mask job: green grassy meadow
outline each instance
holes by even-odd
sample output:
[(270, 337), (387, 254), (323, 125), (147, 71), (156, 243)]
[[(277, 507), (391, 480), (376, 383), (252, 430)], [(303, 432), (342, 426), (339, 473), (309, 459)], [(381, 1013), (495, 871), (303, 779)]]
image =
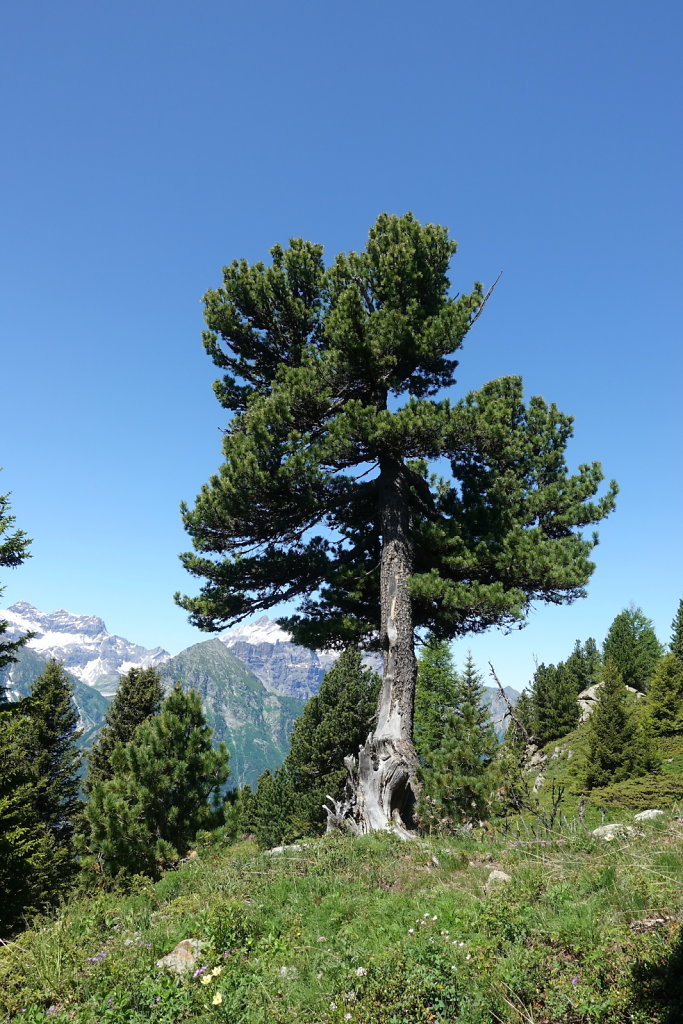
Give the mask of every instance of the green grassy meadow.
[[(683, 1019), (683, 949), (679, 932), (683, 903), (683, 821), (674, 813), (643, 826), (637, 837), (609, 843), (597, 841), (575, 820), (553, 832), (538, 833), (522, 822), (507, 830), (483, 828), (458, 838), (403, 842), (382, 833), (363, 838), (326, 837), (276, 856), (259, 852), (250, 842), (224, 847), (216, 834), (197, 845), (197, 857), (155, 884), (138, 878), (128, 893), (112, 892), (73, 898), (55, 918), (38, 922), (0, 950), (0, 1011), (6, 1020), (67, 1024), (123, 1024), (238, 1021), (247, 1024), (306, 1024), (310, 1022), (508, 1024), (675, 1024)], [(188, 937), (203, 941), (197, 975), (178, 978), (157, 967), (155, 962)], [(492, 869), (507, 871), (512, 881), (486, 886)]]

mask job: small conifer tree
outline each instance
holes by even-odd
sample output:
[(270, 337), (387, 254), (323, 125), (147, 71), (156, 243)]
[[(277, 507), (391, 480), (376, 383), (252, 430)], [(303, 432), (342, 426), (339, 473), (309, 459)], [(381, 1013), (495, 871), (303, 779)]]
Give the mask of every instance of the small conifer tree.
[(108, 875), (141, 873), (156, 877), (162, 868), (177, 861), (185, 852), (199, 830), (219, 823), (219, 793), (228, 776), (228, 753), (224, 743), (212, 750), (212, 731), (206, 723), (199, 696), (193, 691), (184, 692), (178, 682), (162, 705), (160, 713), (137, 727), (132, 742), (117, 745), (110, 758), (114, 774), (109, 780), (95, 784), (85, 812), (90, 831), (89, 846), (104, 873)]
[(603, 645), (603, 655), (605, 660), (610, 659), (621, 676), (624, 684), (641, 692), (645, 692), (650, 678), (659, 659), (664, 653), (663, 648), (656, 636), (652, 621), (646, 617), (640, 608), (625, 609), (616, 616), (611, 625)]
[[(297, 834), (323, 833), (326, 821), (322, 807), (328, 795), (336, 799), (341, 798), (346, 778), (344, 757), (361, 746), (372, 729), (380, 683), (380, 679), (374, 671), (363, 667), (361, 653), (357, 648), (348, 647), (324, 676), (319, 691), (307, 703), (294, 725), (289, 751), (282, 768), (291, 779), (293, 790), (292, 813)], [(284, 786), (283, 779), (278, 777), (277, 786)], [(259, 782), (259, 795), (262, 788)]]
[(59, 866), (61, 858), (52, 832), (38, 814), (35, 803), (39, 779), (34, 760), (34, 749), (31, 743), (31, 719), (16, 712), (0, 712), (0, 894), (0, 939), (6, 939), (18, 928), (26, 917), (50, 905), (59, 889)]
[[(9, 532), (14, 525), (15, 517), (10, 514), (9, 494), (0, 495), (0, 567), (16, 567), (29, 557), (28, 547), (31, 541), (22, 530), (13, 530)], [(15, 661), (17, 652), (34, 634), (30, 634), (13, 640), (6, 639), (9, 623), (5, 620), (0, 620), (0, 669)], [(0, 709), (6, 704), (5, 688), (0, 683)], [(4, 587), (0, 587), (0, 597), (4, 591)]]
[(589, 721), (589, 739), (585, 779), (586, 788), (591, 789), (622, 781), (653, 770), (657, 763), (652, 751), (651, 745), (638, 720), (619, 670), (611, 658), (606, 658), (604, 666), (604, 682), (599, 691), (599, 696)]
[(458, 679), (448, 642), (431, 637), (423, 648), (418, 659), (414, 716), (414, 743), (420, 763), (424, 766), (430, 763), (431, 754), (441, 746), (445, 723), (456, 702), (457, 697)]
[(577, 702), (578, 690), (575, 676), (564, 662), (556, 666), (542, 664), (537, 667), (532, 684), (531, 699), (533, 710), (533, 732), (541, 745), (565, 735), (575, 727), (578, 721), (579, 711)]
[(39, 820), (47, 827), (54, 839), (62, 874), (67, 878), (75, 868), (73, 839), (81, 804), (78, 796), (81, 755), (76, 745), (80, 732), (78, 728), (79, 716), (73, 698), (73, 691), (70, 679), (62, 664), (50, 659), (45, 669), (34, 681), (30, 695), (21, 703), (30, 721), (30, 742), (37, 783), (33, 801)]
[(673, 653), (669, 653), (658, 662), (649, 683), (647, 694), (646, 721), (653, 735), (665, 735), (677, 732), (683, 728), (683, 662)]
[(681, 663), (683, 663), (683, 600), (681, 598), (676, 615), (672, 623), (672, 633), (669, 647), (670, 653), (678, 658)]
[(105, 722), (95, 742), (87, 755), (88, 773), (84, 783), (84, 791), (90, 794), (95, 784), (112, 777), (111, 756), (117, 744), (130, 742), (138, 726), (159, 712), (163, 696), (163, 690), (158, 671), (151, 667), (145, 668), (134, 667), (121, 676), (117, 690), (105, 716)]
[[(268, 769), (260, 776), (252, 809), (252, 824), (257, 843), (263, 849), (285, 844), (300, 836), (302, 825), (297, 819), (296, 810), (297, 802), (293, 776), (282, 767), (272, 772)], [(319, 817), (322, 818), (322, 810), (319, 805)]]
[(483, 698), (484, 690), (481, 676), (477, 671), (469, 653), (457, 690), (456, 707), (447, 715), (440, 748), (431, 752), (431, 764), (422, 770), (424, 791), (421, 814), (428, 826), (449, 821), (474, 821), (487, 819), (492, 785), (490, 766), (498, 744)]

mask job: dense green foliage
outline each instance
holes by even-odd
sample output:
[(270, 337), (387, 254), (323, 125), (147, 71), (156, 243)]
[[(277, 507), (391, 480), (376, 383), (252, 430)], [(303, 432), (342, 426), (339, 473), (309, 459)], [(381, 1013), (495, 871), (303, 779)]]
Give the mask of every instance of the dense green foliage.
[(262, 847), (274, 846), (305, 835), (316, 835), (324, 831), (327, 820), (322, 807), (328, 796), (341, 800), (347, 775), (343, 758), (358, 748), (371, 730), (380, 682), (379, 677), (371, 669), (363, 668), (360, 650), (348, 647), (324, 676), (319, 690), (306, 704), (293, 729), (290, 750), (280, 769), (261, 774), (255, 795), (247, 800), (243, 813), (243, 829), (253, 833)]
[(647, 724), (653, 734), (660, 735), (683, 731), (683, 663), (673, 651), (659, 660), (650, 679), (647, 694)]
[(86, 841), (99, 869), (106, 875), (143, 873), (156, 876), (164, 865), (172, 864), (185, 854), (199, 829), (215, 827), (219, 820), (217, 800), (220, 789), (228, 777), (228, 754), (224, 745), (212, 749), (212, 732), (206, 723), (198, 696), (193, 690), (186, 693), (178, 683), (162, 705), (160, 713), (139, 725), (130, 743), (117, 745), (110, 758), (114, 776), (93, 786), (85, 812), (89, 833)]
[[(16, 518), (10, 514), (9, 494), (0, 495), (0, 567), (17, 567), (29, 556), (28, 547), (31, 542), (23, 531), (12, 529)], [(8, 623), (4, 620), (0, 620), (0, 669), (14, 661), (17, 651), (31, 638), (27, 636), (10, 641), (6, 638)], [(0, 709), (5, 701), (5, 694), (4, 687), (0, 686)], [(4, 591), (4, 587), (0, 587), (0, 597)]]
[(32, 723), (28, 716), (14, 712), (0, 712), (0, 894), (0, 939), (6, 939), (28, 917), (52, 904), (59, 886), (62, 854), (56, 843), (53, 831), (41, 817), (36, 806), (36, 794), (41, 781), (34, 762), (35, 749), (32, 740)]
[(594, 639), (590, 638), (583, 644), (577, 640), (572, 652), (566, 660), (555, 665), (542, 664), (537, 667), (531, 684), (529, 730), (542, 745), (564, 735), (576, 726), (579, 716), (577, 697), (584, 690), (600, 681), (601, 673), (601, 659)]
[(380, 682), (375, 672), (362, 666), (360, 650), (348, 647), (324, 676), (319, 691), (307, 703), (292, 732), (290, 750), (282, 766), (291, 779), (295, 794), (296, 815), (305, 833), (317, 834), (323, 830), (325, 822), (322, 806), (328, 794), (337, 800), (341, 797), (346, 777), (344, 757), (358, 749), (372, 729)]
[(670, 653), (674, 655), (683, 663), (683, 599), (680, 600), (676, 615), (672, 623), (672, 631), (669, 648)]
[(498, 745), (483, 698), (484, 688), (481, 676), (475, 668), (472, 657), (468, 654), (464, 669), (458, 681), (454, 706), (447, 711), (441, 733), (440, 742), (428, 752), (426, 763), (421, 770), (423, 790), (419, 811), (423, 823), (429, 828), (442, 828), (447, 824), (485, 821), (489, 815), (493, 782), (491, 764)]
[(95, 785), (112, 777), (111, 756), (117, 744), (124, 744), (131, 741), (138, 726), (159, 712), (163, 696), (159, 672), (153, 668), (132, 668), (120, 678), (117, 690), (107, 711), (104, 724), (88, 754), (88, 773), (84, 783), (85, 792), (90, 793)]
[[(381, 515), (390, 494), (409, 518), (413, 561), (410, 584), (413, 622), (444, 638), (503, 624), (519, 626), (534, 599), (563, 604), (581, 595), (594, 567), (589, 556), (597, 539), (580, 531), (602, 520), (614, 506), (615, 485), (593, 502), (603, 476), (597, 462), (569, 475), (563, 453), (572, 433), (572, 420), (537, 396), (524, 404), (520, 379), (508, 377), (490, 383), (456, 403), (433, 396), (455, 383), (455, 354), (483, 304), (482, 287), (452, 299), (447, 271), (456, 247), (445, 228), (383, 213), (371, 230), (364, 251), (340, 254), (326, 270), (321, 246), (300, 240), (273, 249), (271, 266), (236, 261), (223, 270), (223, 285), (205, 295), (206, 349), (224, 376), (214, 387), (221, 404), (233, 414), (223, 439), (224, 464), (203, 488), (193, 509), (183, 506), (183, 518), (196, 550), (181, 557), (186, 568), (204, 583), (199, 597), (177, 597), (196, 625), (209, 630), (285, 600), (299, 599), (299, 613), (284, 621), (300, 644), (328, 648), (377, 638), (380, 613)], [(429, 472), (438, 459), (450, 463), (450, 479), (438, 479)]]
[(432, 753), (440, 748), (446, 721), (457, 700), (458, 676), (454, 666), (449, 643), (431, 636), (419, 653), (415, 697), (414, 722), (414, 743), (420, 762), (424, 766), (430, 763)]
[(648, 683), (658, 660), (665, 651), (656, 636), (651, 620), (646, 617), (640, 608), (625, 609), (616, 616), (611, 625), (603, 645), (603, 657), (612, 660), (625, 685), (642, 692), (646, 691)]
[(643, 729), (640, 718), (615, 663), (608, 656), (604, 665), (604, 682), (600, 688), (597, 702), (589, 721), (589, 746), (585, 779), (586, 788), (590, 789), (625, 780), (653, 770), (656, 766), (656, 761), (650, 741)]
[(36, 784), (32, 799), (38, 818), (47, 828), (54, 840), (57, 872), (62, 881), (67, 880), (75, 871), (74, 834), (81, 804), (78, 796), (81, 755), (77, 747), (78, 732), (78, 713), (74, 703), (70, 680), (62, 664), (51, 659), (45, 669), (34, 681), (30, 695), (20, 704), (30, 721), (29, 735), (32, 760), (36, 775)]

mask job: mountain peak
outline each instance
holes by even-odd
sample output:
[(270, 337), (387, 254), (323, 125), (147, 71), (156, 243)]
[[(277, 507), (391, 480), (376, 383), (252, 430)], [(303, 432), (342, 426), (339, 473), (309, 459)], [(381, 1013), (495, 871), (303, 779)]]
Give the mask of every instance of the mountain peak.
[(256, 645), (262, 643), (274, 644), (291, 642), (291, 636), (287, 633), (273, 620), (266, 615), (262, 616), (247, 623), (237, 625), (220, 636), (221, 641), (229, 647), (240, 642)]
[(101, 617), (90, 615), (75, 615), (62, 608), (47, 614), (25, 601), (19, 601), (0, 613), (0, 618), (8, 622), (10, 640), (30, 632), (35, 635), (28, 645), (46, 658), (53, 657), (62, 662), (69, 671), (81, 681), (98, 689), (105, 695), (110, 695), (115, 691), (119, 676), (133, 667), (157, 665), (171, 657), (161, 647), (150, 650), (108, 632)]

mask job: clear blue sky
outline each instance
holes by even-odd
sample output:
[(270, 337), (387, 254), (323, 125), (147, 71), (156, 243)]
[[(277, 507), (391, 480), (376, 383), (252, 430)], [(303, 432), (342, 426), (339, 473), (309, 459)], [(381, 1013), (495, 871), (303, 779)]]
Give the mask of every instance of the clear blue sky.
[(568, 654), (575, 638), (602, 637), (615, 614), (631, 601), (642, 606), (665, 641), (683, 589), (681, 440), (683, 433), (681, 270), (682, 93), (680, 48), (683, 8), (672, 0), (656, 2), (434, 2), (261, 3), (121, 1), (115, 4), (37, 2), (6, 7), (0, 49), (3, 114), (1, 295), (2, 393), (1, 490), (11, 490), (18, 523), (34, 538), (32, 560), (3, 576), (5, 605), (23, 597), (42, 609), (101, 614), (112, 632), (175, 652), (202, 637), (172, 603), (172, 593), (193, 587), (175, 556), (188, 546), (177, 512), (219, 464), (223, 413), (210, 392), (215, 370), (201, 348), (202, 295), (233, 257), (266, 258), (269, 247), (296, 234), (324, 243), (328, 253), (363, 245), (370, 224), (383, 209), (448, 225), (461, 246), (452, 273), (457, 290), (505, 274), (462, 352), (459, 393), (503, 374), (522, 374), (528, 387), (577, 417), (570, 463), (599, 459), (621, 487), (618, 511), (603, 526), (589, 598), (569, 608), (538, 608), (525, 631), (506, 638), (492, 632), (470, 644), (482, 668), (490, 655), (503, 681), (520, 686), (533, 672), (533, 658), (555, 661)]

